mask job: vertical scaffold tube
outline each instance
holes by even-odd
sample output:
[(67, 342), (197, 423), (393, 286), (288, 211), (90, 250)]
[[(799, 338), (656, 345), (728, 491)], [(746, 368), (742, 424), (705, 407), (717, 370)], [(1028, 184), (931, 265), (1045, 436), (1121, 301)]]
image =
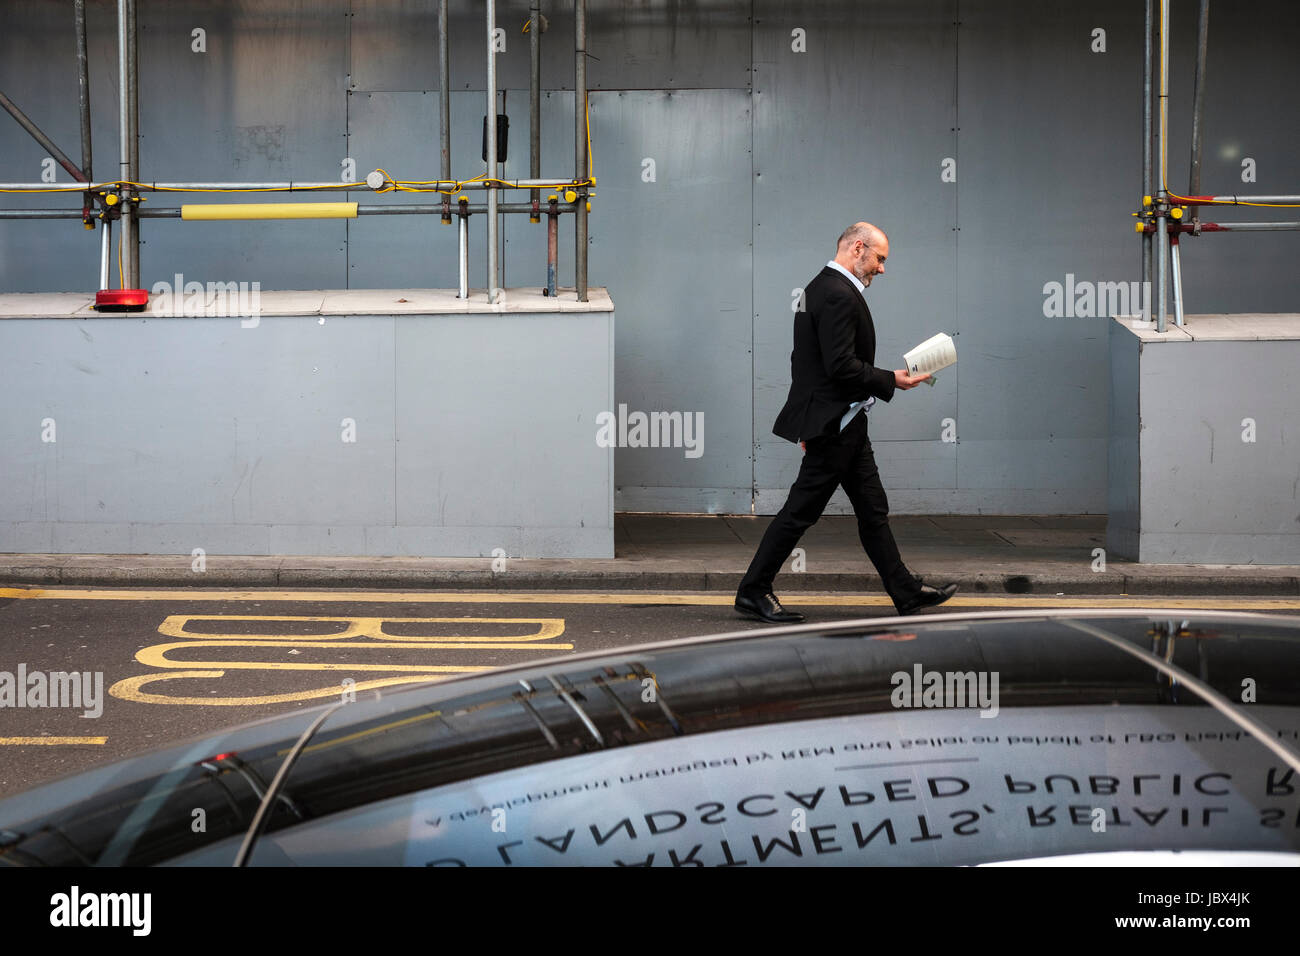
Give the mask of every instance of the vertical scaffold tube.
[[(532, 0), (530, 7), (530, 60), (531, 64), (530, 81), (530, 177), (537, 180), (540, 176), (540, 43), (541, 27), (540, 4), (537, 0)], [(540, 198), (540, 191), (534, 188), (531, 193), (531, 200), (536, 203)], [(538, 217), (532, 217), (531, 221), (536, 222)]]
[(1158, 245), (1157, 268), (1157, 331), (1163, 333), (1167, 328), (1168, 294), (1168, 262), (1170, 245), (1165, 210), (1168, 195), (1166, 181), (1168, 64), (1169, 42), (1168, 32), (1169, 22), (1169, 0), (1159, 0), (1160, 8), (1159, 42), (1160, 46), (1159, 122), (1157, 128), (1158, 139), (1157, 148), (1160, 173), (1156, 224), (1157, 228), (1155, 240)]
[(112, 240), (112, 229), (111, 220), (103, 219), (101, 225), (101, 253), (99, 290), (106, 290), (110, 288), (111, 274)]
[[(129, 52), (129, 0), (117, 0), (119, 107), (119, 180), (131, 181), (130, 157), (130, 144), (133, 134), (131, 119)], [(124, 273), (119, 278), (122, 288), (136, 288), (133, 282), (128, 282), (131, 261), (130, 250), (135, 244), (134, 220), (130, 214), (129, 190), (124, 189), (120, 241), (126, 251), (124, 258)]]
[(547, 252), (547, 295), (554, 298), (557, 293), (558, 228), (559, 215), (557, 209), (557, 197), (552, 196), (549, 202)]
[[(450, 148), (450, 79), (448, 13), (448, 0), (439, 0), (438, 22), (439, 34), (439, 90), (440, 180), (447, 181), (451, 179)], [(442, 202), (442, 211), (441, 222), (448, 225), (452, 222), (450, 208), (450, 196), (444, 196)]]
[(1175, 325), (1181, 328), (1184, 324), (1183, 299), (1181, 281), (1179, 233), (1175, 232), (1170, 238), (1170, 255), (1173, 289), (1173, 297), (1175, 316)]
[[(1198, 16), (1198, 40), (1197, 57), (1194, 80), (1192, 131), (1192, 136), (1189, 183), (1189, 196), (1200, 195), (1204, 109), (1207, 65), (1209, 0), (1201, 0)], [(1192, 220), (1194, 225), (1199, 219), (1199, 206), (1192, 206)]]
[[(129, 181), (140, 182), (139, 153), (139, 80), (138, 57), (138, 0), (128, 0), (128, 43), (129, 107), (131, 132), (129, 146)], [(132, 239), (128, 248), (130, 283), (127, 288), (139, 288), (141, 284), (139, 233), (140, 229), (136, 203), (129, 202), (123, 212), (124, 218), (129, 215), (132, 228)]]
[(459, 278), (458, 297), (462, 299), (468, 298), (468, 282), (469, 268), (468, 264), (469, 246), (468, 224), (469, 218), (467, 200), (461, 199), (459, 203), (459, 221), (458, 225), (459, 245), (458, 253), (459, 265)]
[[(1152, 158), (1153, 118), (1152, 120), (1154, 0), (1145, 0), (1144, 69), (1142, 115), (1142, 134), (1143, 138), (1142, 157), (1142, 184), (1143, 196), (1154, 196)], [(1151, 305), (1150, 294), (1153, 277), (1153, 233), (1145, 230), (1141, 236), (1142, 289), (1147, 301), (1145, 320), (1150, 320)]]
[[(584, 182), (588, 177), (588, 161), (586, 127), (587, 111), (586, 54), (586, 0), (575, 0), (575, 182)], [(578, 301), (588, 301), (588, 257), (588, 215), (586, 205), (587, 187), (577, 187), (578, 194), (575, 211), (575, 282)]]
[(444, 182), (451, 179), (450, 148), (450, 75), (448, 21), (448, 0), (439, 0), (438, 22), (439, 26), (440, 114), (440, 177)]
[[(90, 90), (89, 86), (87, 40), (85, 12), (85, 0), (74, 0), (74, 12), (78, 73), (82, 170), (87, 182), (93, 182), (92, 143), (90, 113)], [(92, 194), (88, 192), (84, 195), (83, 214), (89, 215), (93, 204)]]
[[(494, 39), (496, 5), (495, 0), (486, 0), (487, 72), (487, 179), (492, 180), (498, 179), (497, 152), (497, 128), (495, 38)], [(487, 190), (488, 207), (487, 222), (488, 263), (487, 294), (488, 303), (497, 303), (499, 294), (498, 229), (498, 188), (490, 184)]]

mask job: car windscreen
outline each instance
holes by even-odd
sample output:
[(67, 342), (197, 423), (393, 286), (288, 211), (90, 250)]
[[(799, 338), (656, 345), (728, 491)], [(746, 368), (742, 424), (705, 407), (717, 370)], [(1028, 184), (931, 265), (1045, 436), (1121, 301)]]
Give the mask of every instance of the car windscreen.
[[(251, 862), (430, 864), (663, 863), (746, 853), (745, 862), (964, 863), (1131, 849), (1297, 849), (1293, 768), (1188, 685), (1191, 680), (1244, 709), (1293, 746), (1300, 729), (1300, 651), (1290, 622), (1199, 619), (1029, 618), (921, 623), (911, 632), (868, 627), (709, 642), (509, 672), (338, 710), (316, 734), (289, 773), (284, 790), (300, 814), (271, 821)], [(1089, 627), (1182, 670), (1184, 681), (1088, 631)], [(186, 863), (229, 860), (229, 844), (183, 858)]]

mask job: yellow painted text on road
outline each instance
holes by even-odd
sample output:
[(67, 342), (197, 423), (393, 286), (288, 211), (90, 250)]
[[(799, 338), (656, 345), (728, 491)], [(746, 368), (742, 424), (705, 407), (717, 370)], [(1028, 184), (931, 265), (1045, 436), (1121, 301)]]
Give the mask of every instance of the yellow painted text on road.
[[(251, 706), (330, 698), (401, 684), (422, 683), (455, 675), (491, 670), (491, 665), (432, 663), (405, 663), (394, 659), (394, 652), (444, 650), (573, 650), (573, 644), (554, 640), (565, 632), (563, 618), (404, 618), (280, 615), (177, 615), (169, 615), (158, 629), (161, 634), (182, 639), (138, 650), (134, 659), (157, 672), (134, 676), (115, 683), (108, 691), (115, 697), (141, 703), (204, 706)], [(340, 679), (328, 685), (271, 694), (236, 696), (204, 696), (159, 692), (159, 685), (182, 681), (222, 679), (230, 672), (329, 673)], [(323, 651), (327, 660), (287, 660), (283, 657), (312, 651)], [(523, 633), (465, 633), (485, 629), (527, 630)], [(195, 660), (189, 654), (202, 650), (219, 659)], [(292, 634), (285, 631), (294, 626), (324, 633)], [(261, 629), (256, 633), (229, 629), (241, 624)], [(351, 674), (392, 674), (358, 681)], [(409, 635), (390, 633), (396, 626), (417, 632)], [(210, 654), (214, 651), (235, 653), (228, 657)], [(192, 624), (204, 630), (190, 630)]]

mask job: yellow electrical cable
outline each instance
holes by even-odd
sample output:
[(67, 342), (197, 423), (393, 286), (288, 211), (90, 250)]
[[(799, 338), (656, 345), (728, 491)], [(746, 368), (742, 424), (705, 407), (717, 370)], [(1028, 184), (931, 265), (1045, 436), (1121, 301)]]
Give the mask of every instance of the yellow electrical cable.
[[(418, 188), (437, 185), (441, 180), (412, 181), (397, 180), (382, 167), (376, 169), (385, 176), (386, 186), (373, 192), (384, 193), (392, 191), (433, 192), (453, 196), (462, 191), (465, 185), (476, 182), (490, 183), (504, 189), (527, 189), (581, 187), (594, 185), (589, 97), (586, 99), (584, 112), (588, 151), (588, 178), (583, 181), (569, 181), (523, 186), (500, 179), (488, 180), (484, 174), (465, 180), (455, 180), (453, 190)], [(289, 190), (273, 187), (231, 187), (227, 188), (171, 187), (120, 180), (99, 184), (98, 189), (109, 189), (127, 187), (149, 191), (215, 193), (306, 191), (336, 191), (357, 184), (347, 183), (302, 186)], [(0, 189), (0, 193), (56, 193), (85, 192), (85, 184), (73, 187), (50, 189)]]
[[(171, 187), (124, 181), (99, 183), (99, 189), (126, 187), (148, 191), (211, 193), (326, 191), (338, 191), (357, 184), (353, 183), (324, 184), (317, 186), (297, 186), (291, 190), (275, 187), (206, 188), (200, 187)], [(568, 186), (582, 186), (591, 185), (590, 179), (581, 182), (567, 181), (550, 184), (521, 185), (500, 179), (486, 180), (485, 174), (464, 181), (455, 181), (455, 190), (415, 188), (437, 184), (442, 180), (412, 181), (397, 181), (385, 172), (391, 185), (374, 192), (386, 192), (395, 190), (419, 192), (438, 192), (450, 195), (460, 191), (466, 184), (483, 181), (496, 184), (499, 188), (518, 189), (562, 188)], [(4, 193), (78, 193), (87, 191), (82, 187), (50, 189), (0, 189)], [(588, 142), (590, 155), (590, 134), (588, 121)]]
[(594, 164), (592, 160), (593, 151), (592, 150), (590, 126), (590, 114), (589, 97), (584, 94), (584, 109), (586, 120), (586, 128), (588, 152), (587, 160), (588, 162), (588, 177), (589, 181), (594, 181)]
[(1225, 206), (1234, 205), (1275, 208), (1300, 208), (1300, 204), (1267, 203), (1233, 200), (1195, 200), (1191, 197), (1181, 196), (1171, 192), (1167, 195), (1177, 202), (1190, 203), (1205, 206)]

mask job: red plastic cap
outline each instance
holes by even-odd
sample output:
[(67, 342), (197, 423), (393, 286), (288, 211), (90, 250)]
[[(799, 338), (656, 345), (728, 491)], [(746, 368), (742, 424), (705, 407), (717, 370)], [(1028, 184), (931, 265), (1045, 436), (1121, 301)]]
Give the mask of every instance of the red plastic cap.
[(133, 312), (144, 311), (149, 305), (149, 294), (147, 290), (141, 289), (120, 289), (118, 290), (102, 290), (96, 293), (95, 310), (102, 311)]

